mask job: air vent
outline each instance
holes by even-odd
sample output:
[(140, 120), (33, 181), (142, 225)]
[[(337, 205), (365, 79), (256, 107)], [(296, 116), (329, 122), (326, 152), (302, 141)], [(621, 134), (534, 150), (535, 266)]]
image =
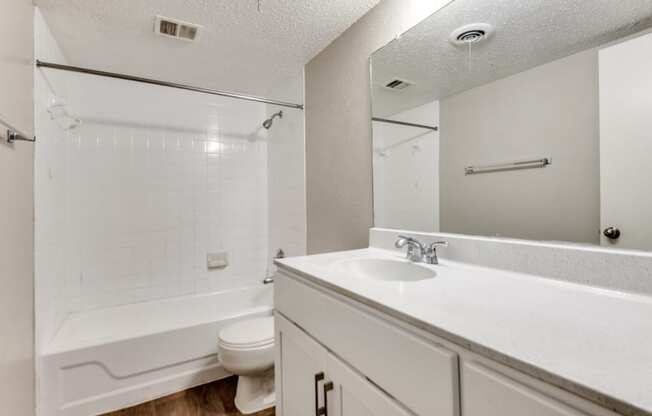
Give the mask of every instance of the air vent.
[(174, 38), (186, 41), (198, 41), (202, 26), (174, 19), (156, 15), (154, 32), (162, 36)]
[(464, 46), (475, 45), (484, 41), (493, 35), (495, 29), (491, 25), (484, 23), (475, 23), (460, 27), (452, 32), (449, 37), (450, 42), (457, 46)]
[(465, 32), (464, 32), (457, 36), (456, 40), (457, 40), (463, 43), (473, 43), (480, 42), (485, 36), (485, 31), (481, 30), (470, 30)]
[(393, 90), (403, 90), (415, 84), (412, 82), (397, 78), (392, 80), (385, 84), (385, 88)]

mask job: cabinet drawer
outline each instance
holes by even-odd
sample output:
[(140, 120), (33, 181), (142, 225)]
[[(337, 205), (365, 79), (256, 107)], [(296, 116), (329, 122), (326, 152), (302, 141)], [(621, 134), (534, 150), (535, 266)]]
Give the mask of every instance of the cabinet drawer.
[(426, 341), (348, 303), (279, 272), (275, 281), (275, 306), (278, 311), (299, 325), (339, 357), (350, 364), (374, 383), (418, 415), (459, 416), (459, 398), (458, 357), (455, 353)]
[(566, 404), (503, 375), (481, 364), (473, 362), (464, 362), (462, 368), (462, 411), (465, 416), (520, 416), (524, 415), (533, 416), (586, 416), (587, 414), (573, 408)]

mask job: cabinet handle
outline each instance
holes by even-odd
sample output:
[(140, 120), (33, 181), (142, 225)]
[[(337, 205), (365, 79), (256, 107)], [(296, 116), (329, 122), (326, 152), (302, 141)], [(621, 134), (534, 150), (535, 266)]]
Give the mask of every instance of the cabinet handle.
[(327, 381), (329, 382), (324, 383), (323, 388), (324, 403), (323, 412), (323, 416), (328, 416), (328, 401), (327, 399), (328, 395), (327, 393), (332, 390), (333, 390), (334, 387), (332, 381)]
[(323, 372), (320, 372), (315, 374), (314, 378), (315, 406), (315, 416), (320, 416), (323, 409), (319, 407), (319, 398), (318, 394), (319, 384), (320, 381), (324, 380), (325, 376)]

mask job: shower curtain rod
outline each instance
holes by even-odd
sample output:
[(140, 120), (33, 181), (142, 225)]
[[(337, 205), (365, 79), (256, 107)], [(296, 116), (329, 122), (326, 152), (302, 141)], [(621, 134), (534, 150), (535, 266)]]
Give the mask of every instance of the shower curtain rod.
[(406, 122), (395, 120), (377, 117), (372, 117), (373, 122), (374, 121), (386, 123), (399, 125), (413, 127), (426, 129), (435, 131), (439, 131), (437, 126), (433, 126), (415, 123)]
[(97, 70), (86, 68), (47, 62), (36, 60), (36, 67), (48, 68), (93, 75), (131, 81), (149, 84), (192, 91), (202, 93), (244, 100), (265, 103), (280, 106), (303, 110), (304, 105), (275, 100), (254, 96), (224, 91), (216, 90), (188, 85), (123, 74)]

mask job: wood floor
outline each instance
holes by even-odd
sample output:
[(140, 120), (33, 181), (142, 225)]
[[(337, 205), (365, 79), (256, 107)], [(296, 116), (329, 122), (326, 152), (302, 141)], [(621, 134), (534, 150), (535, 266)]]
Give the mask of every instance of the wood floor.
[[(242, 414), (235, 409), (234, 400), (237, 377), (229, 377), (229, 378), (197, 387), (136, 406), (106, 414), (102, 416), (237, 416)], [(256, 413), (251, 416), (275, 416), (274, 408)]]

